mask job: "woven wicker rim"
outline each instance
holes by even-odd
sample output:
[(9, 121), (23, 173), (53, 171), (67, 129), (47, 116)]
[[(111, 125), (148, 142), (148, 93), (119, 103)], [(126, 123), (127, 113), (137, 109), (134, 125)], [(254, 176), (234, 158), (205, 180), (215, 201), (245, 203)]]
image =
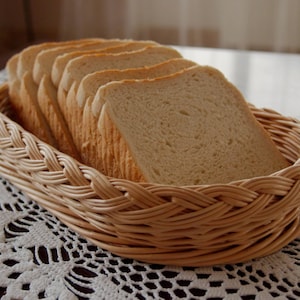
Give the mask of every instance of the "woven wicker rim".
[(0, 173), (47, 210), (59, 218), (62, 222), (93, 243), (117, 255), (147, 262), (187, 266), (202, 266), (240, 262), (274, 253), (300, 235), (300, 162), (299, 158), (300, 148), (300, 124), (297, 120), (283, 116), (272, 110), (249, 106), (257, 119), (271, 135), (283, 155), (291, 162), (291, 166), (269, 176), (258, 177), (225, 184), (190, 186), (183, 187), (141, 183), (107, 177), (96, 170), (80, 163), (41, 141), (9, 118), (11, 112), (9, 105), (8, 87), (5, 83), (0, 89)]

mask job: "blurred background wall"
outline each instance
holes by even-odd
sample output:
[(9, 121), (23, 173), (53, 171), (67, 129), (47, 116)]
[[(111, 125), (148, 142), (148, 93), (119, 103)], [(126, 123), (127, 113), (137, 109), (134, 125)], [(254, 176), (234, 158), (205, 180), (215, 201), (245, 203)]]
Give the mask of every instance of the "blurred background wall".
[(0, 0), (0, 68), (4, 67), (6, 61), (13, 53), (30, 44), (52, 40), (62, 40), (89, 37), (150, 39), (166, 44), (198, 46), (207, 47), (300, 53), (300, 0), (294, 0), (50, 0)]

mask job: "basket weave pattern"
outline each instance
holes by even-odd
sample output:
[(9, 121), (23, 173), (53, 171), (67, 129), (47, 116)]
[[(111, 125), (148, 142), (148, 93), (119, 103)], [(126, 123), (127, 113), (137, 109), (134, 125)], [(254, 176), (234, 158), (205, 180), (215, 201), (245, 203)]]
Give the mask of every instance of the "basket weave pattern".
[(80, 163), (41, 141), (8, 117), (10, 113), (7, 84), (0, 88), (0, 154), (0, 173), (17, 186), (38, 203), (56, 216), (65, 224), (95, 244), (118, 255), (152, 263), (170, 264), (186, 266), (200, 266), (229, 263), (236, 263), (270, 254), (278, 250), (300, 235), (300, 126), (299, 122), (270, 110), (262, 110), (249, 105), (255, 116), (270, 134), (284, 156), (293, 164), (289, 167), (269, 176), (260, 177), (223, 184), (180, 187), (141, 183), (107, 177), (96, 170)]

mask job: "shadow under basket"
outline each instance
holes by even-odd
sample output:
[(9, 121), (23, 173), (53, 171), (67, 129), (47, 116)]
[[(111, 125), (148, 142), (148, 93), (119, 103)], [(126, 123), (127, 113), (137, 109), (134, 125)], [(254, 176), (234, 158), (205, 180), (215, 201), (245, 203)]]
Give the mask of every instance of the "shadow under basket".
[(266, 256), (279, 250), (300, 235), (300, 123), (296, 120), (281, 115), (269, 109), (258, 109), (249, 104), (256, 118), (270, 134), (283, 155), (291, 162), (291, 166), (269, 176), (258, 177), (225, 184), (204, 185), (184, 187), (142, 183), (107, 177), (96, 170), (80, 163), (41, 141), (8, 117), (10, 109), (7, 83), (0, 87), (0, 173), (35, 201), (54, 215), (70, 228), (96, 245), (117, 255), (150, 263), (184, 266), (203, 266), (242, 262), (255, 258)]

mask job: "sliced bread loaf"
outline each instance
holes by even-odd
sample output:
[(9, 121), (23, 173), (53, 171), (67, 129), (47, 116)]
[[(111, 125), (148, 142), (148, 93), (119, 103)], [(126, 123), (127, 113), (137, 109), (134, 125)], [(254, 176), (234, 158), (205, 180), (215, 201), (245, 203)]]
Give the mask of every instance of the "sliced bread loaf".
[(104, 42), (105, 44), (105, 40), (100, 39), (98, 40), (86, 41), (81, 43), (77, 43), (68, 45), (61, 45), (45, 49), (39, 52), (35, 59), (33, 67), (33, 77), (35, 84), (39, 84), (44, 74), (51, 74), (53, 63), (54, 61), (59, 55), (76, 51), (83, 50), (92, 50), (99, 49)]
[[(80, 160), (80, 156), (74, 144), (73, 137), (69, 130), (69, 126), (66, 121), (66, 114), (70, 116), (68, 120), (74, 120), (74, 114), (77, 114), (70, 109), (66, 110), (61, 109), (67, 107), (64, 105), (60, 106), (58, 102), (58, 93), (57, 89), (53, 84), (51, 80), (51, 64), (47, 63), (47, 67), (38, 68), (40, 71), (45, 70), (42, 79), (39, 84), (38, 93), (38, 100), (41, 110), (44, 114), (56, 140), (57, 140), (58, 148), (62, 151)], [(148, 41), (108, 40), (97, 44), (93, 43), (93, 45), (82, 45), (81, 51), (70, 52), (71, 55), (76, 53), (76, 55), (80, 53), (82, 54), (87, 52), (96, 53), (115, 53), (132, 50), (155, 44), (154, 42)], [(55, 48), (51, 49), (51, 52), (47, 51), (47, 53), (41, 53), (43, 60), (48, 56), (51, 62), (55, 61), (54, 52), (59, 56), (61, 52), (60, 50), (66, 47), (58, 47), (61, 49)], [(88, 47), (96, 49), (92, 50), (83, 50)], [(109, 47), (103, 47), (105, 43)], [(40, 78), (37, 74), (36, 79)], [(78, 127), (76, 127), (77, 131)]]
[[(53, 47), (48, 46), (44, 49), (38, 52), (37, 52), (32, 69), (32, 74), (33, 80), (37, 86), (37, 94), (32, 94), (32, 97), (37, 97), (32, 101), (37, 101), (40, 111), (43, 115), (49, 127), (56, 142), (56, 145), (61, 151), (66, 153), (79, 160), (80, 160), (80, 156), (74, 145), (73, 139), (70, 134), (57, 102), (57, 92), (51, 81), (51, 76), (52, 66), (55, 58), (61, 54), (77, 50), (84, 50), (98, 49), (103, 47), (102, 45), (108, 42), (106, 39), (85, 39), (74, 42), (66, 42), (52, 45)], [(114, 44), (121, 42), (117, 40), (115, 41), (108, 41)]]
[(100, 115), (98, 128), (102, 142), (102, 158), (105, 163), (107, 157), (111, 160), (107, 165), (106, 174), (132, 180), (181, 185), (189, 185), (223, 183), (257, 176), (268, 175), (289, 165), (265, 131), (253, 116), (240, 92), (218, 71), (209, 67), (196, 66), (170, 76), (153, 80), (127, 81), (110, 83), (101, 88), (101, 97), (104, 102)]
[[(32, 78), (34, 62), (36, 57), (41, 51), (58, 46), (71, 44), (74, 45), (81, 43), (88, 40), (96, 40), (94, 39), (87, 39), (85, 40), (78, 40), (62, 42), (50, 42), (29, 46), (13, 57), (9, 60), (6, 67), (10, 83), (10, 101), (20, 121), (22, 120), (26, 123), (21, 124), (28, 130), (31, 130), (34, 134), (43, 131), (42, 139), (47, 142), (56, 144), (51, 131), (39, 107), (36, 99), (38, 86), (35, 83)], [(26, 112), (31, 109), (30, 115), (34, 115), (39, 116), (32, 122), (28, 121)], [(35, 113), (31, 110), (38, 109)], [(29, 99), (29, 97), (35, 97), (35, 99)], [(35, 123), (36, 127), (34, 128), (32, 123)], [(45, 125), (47, 128), (42, 129)], [(36, 122), (40, 122), (39, 126)]]
[[(81, 80), (84, 76), (95, 71), (110, 69), (123, 69), (153, 65), (172, 58), (181, 57), (179, 53), (171, 48), (162, 46), (149, 46), (139, 50), (124, 52), (117, 54), (107, 54), (109, 53), (94, 55), (85, 55), (74, 59), (69, 62), (66, 67), (60, 84), (58, 90), (58, 102), (65, 119), (70, 129), (71, 128), (76, 128), (76, 134), (80, 134), (81, 128), (78, 128), (77, 120), (74, 116), (74, 111), (70, 109), (71, 103), (76, 101), (76, 93)], [(68, 99), (66, 99), (66, 94), (68, 95)]]
[[(80, 57), (84, 55), (95, 54), (97, 54), (97, 52), (92, 50), (81, 50), (79, 51), (75, 51), (68, 53), (63, 54), (57, 57), (56, 58), (53, 64), (52, 70), (51, 73), (51, 78), (54, 85), (54, 86), (58, 88), (65, 68), (69, 61), (73, 60), (72, 59)], [(121, 48), (131, 42), (138, 43), (147, 43), (147, 45), (159, 45), (155, 42), (151, 41), (142, 41), (122, 40), (106, 40), (104, 44), (96, 50), (101, 50), (102, 48), (106, 48), (106, 49), (110, 48), (110, 53), (120, 53), (122, 49)], [(124, 51), (126, 51), (125, 48)]]
[[(87, 101), (84, 100), (85, 104), (77, 98), (77, 102), (81, 102), (76, 105), (74, 100), (73, 102), (73, 106), (70, 106), (69, 110), (76, 113), (74, 116), (77, 126), (73, 128), (72, 134), (77, 148), (82, 155), (82, 162), (102, 171), (102, 163), (98, 153), (98, 148), (102, 146), (99, 143), (100, 139), (98, 135), (98, 120), (102, 104), (102, 100), (99, 96), (98, 92), (100, 87), (112, 81), (118, 81), (126, 79), (137, 79), (156, 78), (172, 74), (195, 65), (194, 62), (181, 58), (177, 58), (175, 59), (171, 59), (161, 63), (146, 67), (126, 69), (124, 70), (107, 70), (90, 74), (86, 76), (81, 85), (82, 90), (85, 86), (85, 90), (81, 92), (88, 97)], [(78, 128), (82, 128), (79, 133)]]
[[(105, 63), (107, 69), (119, 69), (119, 62), (121, 59), (124, 65), (127, 61), (126, 68), (135, 67), (139, 67), (141, 62), (138, 57), (138, 53), (142, 56), (144, 61), (144, 65), (148, 65), (172, 58), (177, 58), (182, 57), (180, 53), (174, 49), (169, 47), (158, 45), (160, 46), (151, 46), (138, 50), (136, 50), (136, 54), (132, 56), (132, 52), (128, 53), (106, 55), (104, 54), (85, 55), (71, 60), (65, 68), (59, 85), (64, 91), (68, 91), (74, 83), (78, 84), (85, 75), (104, 69), (102, 64)], [(148, 57), (147, 61), (145, 57)]]

